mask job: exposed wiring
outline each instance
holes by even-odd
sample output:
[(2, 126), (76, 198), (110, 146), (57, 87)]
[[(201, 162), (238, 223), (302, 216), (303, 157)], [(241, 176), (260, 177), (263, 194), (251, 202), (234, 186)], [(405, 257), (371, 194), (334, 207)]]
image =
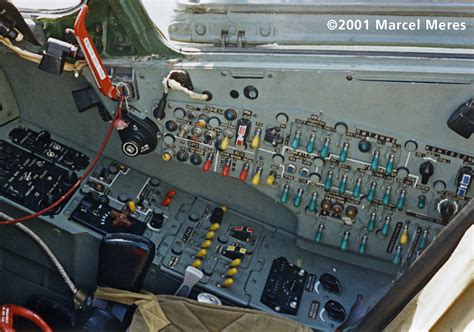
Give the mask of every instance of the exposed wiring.
[(164, 93), (167, 94), (169, 90), (169, 89), (183, 92), (188, 95), (191, 99), (196, 100), (202, 101), (206, 101), (210, 98), (207, 94), (197, 93), (188, 89), (175, 80), (174, 80), (170, 78), (174, 71), (172, 71), (163, 79), (162, 83), (164, 87)]
[(0, 220), (0, 225), (16, 224), (19, 223), (36, 218), (53, 210), (59, 206), (63, 202), (73, 194), (81, 184), (90, 174), (97, 163), (99, 159), (102, 155), (109, 141), (113, 131), (115, 127), (117, 122), (122, 122), (122, 106), (126, 100), (126, 96), (122, 93), (122, 98), (120, 102), (116, 113), (114, 117), (109, 126), (108, 131), (104, 140), (100, 148), (93, 161), (86, 170), (83, 174), (73, 186), (62, 196), (55, 202), (49, 206), (35, 213), (22, 217), (16, 219), (4, 220)]
[[(41, 62), (43, 55), (33, 53), (23, 49), (16, 46), (7, 38), (0, 36), (0, 43), (1, 43), (11, 50), (20, 57), (27, 60), (38, 64)], [(79, 60), (74, 63), (66, 62), (64, 65), (64, 71), (70, 71), (78, 72), (85, 66), (87, 66), (87, 62), (84, 60)]]
[[(73, 294), (77, 293), (78, 289), (73, 282), (67, 273), (62, 265), (54, 254), (48, 246), (38, 235), (25, 225), (21, 224), (15, 224), (15, 226), (32, 238), (43, 250), (47, 255), (57, 269), (59, 273)], [(15, 220), (3, 212), (0, 211), (0, 218), (7, 220)]]

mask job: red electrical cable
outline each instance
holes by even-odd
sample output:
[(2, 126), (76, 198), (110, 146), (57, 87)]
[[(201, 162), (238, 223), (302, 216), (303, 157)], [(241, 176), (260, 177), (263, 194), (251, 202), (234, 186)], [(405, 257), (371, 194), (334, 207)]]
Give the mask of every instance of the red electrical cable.
[(84, 173), (72, 187), (62, 196), (55, 202), (49, 206), (37, 212), (20, 218), (9, 220), (4, 220), (0, 221), (0, 225), (9, 225), (24, 222), (38, 217), (56, 208), (70, 196), (74, 193), (81, 184), (89, 175), (97, 163), (99, 159), (102, 155), (109, 141), (116, 123), (119, 120), (121, 120), (122, 114), (122, 105), (125, 99), (123, 96), (120, 103), (116, 113), (109, 127), (105, 138), (94, 160), (89, 166)]

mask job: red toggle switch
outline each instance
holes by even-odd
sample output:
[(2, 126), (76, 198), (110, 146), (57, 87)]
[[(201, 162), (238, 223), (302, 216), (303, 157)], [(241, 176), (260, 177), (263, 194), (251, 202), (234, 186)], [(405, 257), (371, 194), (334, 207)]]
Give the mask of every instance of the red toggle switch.
[(174, 189), (172, 189), (168, 191), (166, 195), (167, 198), (173, 198), (176, 194), (176, 190)]
[(247, 178), (249, 173), (250, 165), (249, 163), (245, 163), (240, 174), (239, 178), (241, 181), (245, 181)]
[(205, 162), (203, 166), (203, 170), (204, 172), (208, 172), (210, 170), (214, 157), (215, 156), (211, 153), (209, 153), (209, 154), (206, 161)]
[(165, 198), (162, 202), (161, 204), (163, 207), (167, 207), (168, 206), (172, 203), (173, 199), (176, 194), (177, 193), (175, 189), (172, 189), (168, 191)]
[(224, 166), (222, 172), (222, 176), (226, 177), (229, 176), (232, 162), (232, 159), (230, 158), (228, 158), (225, 165)]

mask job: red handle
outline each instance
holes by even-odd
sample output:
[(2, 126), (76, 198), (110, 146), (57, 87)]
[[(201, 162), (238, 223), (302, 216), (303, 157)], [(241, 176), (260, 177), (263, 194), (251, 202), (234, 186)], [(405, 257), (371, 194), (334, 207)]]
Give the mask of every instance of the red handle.
[(247, 179), (249, 171), (249, 168), (245, 165), (242, 170), (240, 174), (239, 178), (241, 181), (245, 181)]
[(74, 26), (74, 32), (77, 40), (88, 63), (88, 64), (92, 71), (97, 85), (102, 94), (112, 99), (117, 100), (119, 97), (117, 88), (113, 85), (111, 80), (107, 73), (100, 57), (90, 37), (90, 35), (86, 28), (85, 21), (88, 11), (88, 6), (84, 5), (81, 9), (76, 19)]
[(13, 320), (14, 316), (19, 316), (25, 318), (29, 320), (39, 327), (43, 332), (52, 332), (52, 330), (46, 322), (37, 314), (25, 308), (16, 305), (10, 304), (0, 306), (0, 332), (15, 332), (13, 325)]

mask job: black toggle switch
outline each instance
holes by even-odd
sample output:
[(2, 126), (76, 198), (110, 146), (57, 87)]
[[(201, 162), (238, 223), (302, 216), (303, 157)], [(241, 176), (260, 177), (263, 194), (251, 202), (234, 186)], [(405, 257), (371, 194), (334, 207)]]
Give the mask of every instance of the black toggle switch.
[(326, 273), (324, 273), (324, 274), (320, 276), (319, 280), (323, 288), (329, 292), (334, 293), (340, 293), (341, 291), (341, 286), (339, 280), (334, 276), (330, 274)]
[(426, 161), (420, 165), (419, 171), (421, 176), (421, 182), (424, 186), (425, 185), (428, 183), (430, 177), (433, 175), (434, 171), (434, 166), (432, 162), (428, 161)]
[(210, 223), (213, 224), (215, 223), (222, 224), (223, 219), (224, 211), (222, 208), (218, 207), (213, 210), (210, 219)]
[(346, 312), (343, 306), (338, 302), (333, 300), (329, 300), (329, 301), (325, 303), (324, 307), (328, 314), (329, 318), (335, 321), (342, 322), (345, 320), (346, 316)]

